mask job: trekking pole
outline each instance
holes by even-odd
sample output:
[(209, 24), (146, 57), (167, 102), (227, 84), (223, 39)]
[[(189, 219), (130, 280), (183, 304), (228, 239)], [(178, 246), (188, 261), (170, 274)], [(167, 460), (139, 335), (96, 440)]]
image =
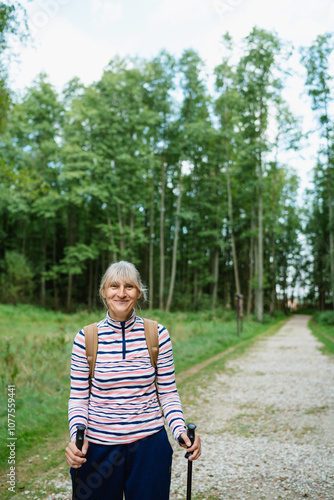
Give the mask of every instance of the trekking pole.
[[(81, 424), (77, 426), (76, 442), (76, 446), (81, 452), (83, 444), (84, 440), (84, 433), (86, 429), (85, 425)], [(79, 474), (80, 468), (76, 468), (74, 472), (73, 487), (72, 500), (77, 500), (76, 496), (77, 486), (78, 488)]]
[[(187, 485), (187, 495), (186, 500), (191, 500), (191, 495), (192, 475), (192, 461), (189, 460), (189, 456), (190, 457), (192, 453), (191, 452), (187, 452), (185, 456), (188, 460), (188, 464)], [(195, 439), (195, 433), (196, 425), (194, 424), (189, 423), (187, 426), (187, 434), (191, 442), (191, 444), (193, 444)]]

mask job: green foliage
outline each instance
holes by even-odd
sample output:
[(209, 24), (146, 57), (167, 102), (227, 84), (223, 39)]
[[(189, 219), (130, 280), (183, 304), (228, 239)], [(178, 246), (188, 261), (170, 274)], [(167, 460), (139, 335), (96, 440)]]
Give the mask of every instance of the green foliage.
[(314, 315), (315, 322), (321, 325), (334, 326), (334, 311), (322, 311), (324, 312), (319, 312)]
[(329, 60), (334, 48), (333, 33), (327, 33), (318, 36), (313, 44), (309, 47), (304, 47), (300, 49), (302, 63), (305, 65), (307, 72), (306, 84), (309, 94), (312, 99), (312, 108), (319, 111), (319, 119), (321, 123), (326, 124), (328, 121), (328, 102), (333, 98), (331, 90), (331, 82), (333, 78), (330, 73)]
[(28, 30), (27, 26), (26, 13), (20, 2), (5, 0), (0, 3), (0, 133), (4, 131), (7, 121), (7, 116), (10, 106), (10, 92), (7, 85), (8, 67), (9, 66), (12, 54), (11, 42), (16, 39), (25, 40), (28, 35)]
[(0, 300), (4, 303), (11, 303), (15, 304), (19, 302), (28, 302), (31, 300), (34, 287), (33, 276), (34, 276), (31, 265), (27, 260), (25, 256), (15, 251), (6, 251), (4, 259), (0, 263), (0, 267), (1, 271), (0, 276)]
[[(234, 42), (227, 33), (224, 42), (228, 54), (214, 70), (215, 92), (210, 95), (204, 63), (194, 49), (186, 49), (177, 60), (164, 50), (150, 60), (135, 58), (113, 58), (99, 80), (86, 87), (76, 78), (70, 81), (59, 96), (45, 74), (38, 75), (32, 85), (12, 106), (6, 133), (1, 136), (0, 203), (0, 239), (3, 259), (7, 250), (25, 254), (34, 270), (35, 300), (56, 308), (95, 307), (99, 279), (110, 262), (120, 259), (131, 260), (137, 265), (145, 283), (150, 285), (150, 307), (165, 306), (175, 310), (189, 309), (197, 311), (222, 306), (234, 308), (237, 288), (244, 296), (244, 310), (251, 314), (263, 295), (263, 310), (273, 313), (277, 306), (277, 295), (286, 306), (289, 289), (292, 294), (305, 269), (300, 250), (301, 214), (297, 206), (298, 180), (291, 166), (284, 163), (281, 152), (298, 146), (300, 135), (298, 122), (292, 115), (282, 97), (288, 51), (284, 42), (275, 34), (255, 27), (244, 40), (239, 59), (234, 58)], [(323, 242), (328, 237), (330, 222), (323, 210), (326, 198), (325, 173), (322, 168), (312, 227), (307, 227), (312, 242), (319, 245), (319, 269), (312, 276), (313, 292), (327, 290), (326, 274), (330, 266)], [(321, 224), (317, 227), (316, 220), (321, 212)]]
[(333, 116), (331, 104), (334, 98), (332, 82), (333, 78), (329, 62), (334, 49), (333, 33), (326, 33), (318, 36), (312, 45), (301, 49), (301, 60), (306, 69), (306, 88), (311, 99), (312, 107), (319, 124), (317, 132), (320, 136), (317, 164), (314, 169), (313, 189), (308, 192), (312, 196), (308, 210), (307, 232), (310, 238), (313, 257), (308, 264), (307, 269), (308, 277), (312, 284), (309, 298), (314, 299), (316, 294), (321, 311), (330, 300), (334, 309), (334, 254), (333, 181)]

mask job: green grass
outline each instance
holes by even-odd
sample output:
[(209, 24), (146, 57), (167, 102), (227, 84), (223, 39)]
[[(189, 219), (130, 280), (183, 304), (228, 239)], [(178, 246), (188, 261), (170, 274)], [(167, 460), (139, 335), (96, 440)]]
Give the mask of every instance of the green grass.
[[(16, 451), (17, 465), (21, 471), (18, 481), (19, 489), (21, 476), (24, 485), (29, 484), (29, 475), (33, 470), (33, 463), (29, 468), (29, 474), (25, 475), (26, 462), (33, 456), (49, 456), (48, 460), (38, 459), (38, 464), (42, 460), (42, 471), (45, 475), (54, 466), (64, 461), (64, 448), (68, 434), (67, 411), (69, 388), (70, 359), (73, 340), (77, 331), (85, 325), (103, 318), (104, 311), (84, 312), (68, 315), (26, 305), (0, 305), (0, 336), (2, 348), (0, 352), (0, 384), (1, 388), (0, 409), (0, 434), (1, 442), (6, 442), (8, 437), (7, 414), (7, 388), (9, 384), (15, 384), (16, 392), (16, 428), (17, 446)], [(168, 313), (155, 311), (140, 311), (140, 315), (155, 319), (167, 327), (172, 338), (176, 371), (178, 373), (232, 346), (253, 338), (279, 321), (280, 317), (272, 320), (267, 316), (263, 325), (252, 319), (244, 321), (243, 332), (239, 338), (236, 333), (235, 312), (227, 311), (188, 313)], [(0, 471), (6, 472), (8, 467), (7, 461), (8, 451), (4, 445), (0, 450)]]
[(322, 351), (327, 354), (334, 354), (334, 311), (316, 312), (311, 320), (310, 319), (309, 326), (313, 333), (323, 345)]
[[(0, 335), (2, 348), (0, 354), (0, 383), (1, 391), (0, 406), (2, 410), (0, 414), (0, 436), (2, 440), (7, 438), (7, 386), (15, 383), (16, 391), (16, 435), (18, 442), (18, 457), (35, 443), (44, 442), (46, 437), (57, 436), (67, 425), (67, 404), (69, 392), (69, 381), (70, 359), (73, 339), (75, 334), (82, 326), (104, 316), (103, 313), (83, 313), (71, 315), (46, 311), (35, 307), (24, 305), (18, 306), (0, 305)], [(3, 446), (0, 450), (0, 466), (5, 465), (7, 458), (7, 451)]]

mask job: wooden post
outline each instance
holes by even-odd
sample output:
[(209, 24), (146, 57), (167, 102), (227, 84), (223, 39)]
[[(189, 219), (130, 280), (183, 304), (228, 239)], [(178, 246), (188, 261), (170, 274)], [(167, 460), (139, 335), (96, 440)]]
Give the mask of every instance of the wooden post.
[(239, 336), (241, 332), (242, 334), (243, 322), (243, 300), (244, 296), (241, 294), (237, 294), (235, 299), (237, 303), (237, 335)]

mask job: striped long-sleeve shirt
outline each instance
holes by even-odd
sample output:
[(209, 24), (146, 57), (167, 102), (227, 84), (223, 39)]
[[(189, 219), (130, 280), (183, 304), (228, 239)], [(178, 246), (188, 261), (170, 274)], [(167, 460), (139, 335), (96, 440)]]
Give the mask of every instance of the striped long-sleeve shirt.
[[(90, 398), (89, 397), (89, 369), (85, 348), (85, 337), (82, 329), (76, 336), (74, 342), (71, 361), (71, 390), (69, 402), (69, 420), (71, 439), (75, 439), (77, 424), (83, 424), (87, 427), (86, 436), (89, 441), (99, 444), (112, 444), (129, 443), (153, 434), (161, 429), (164, 424), (156, 394), (155, 381), (155, 371), (151, 364), (144, 331), (143, 319), (134, 314), (127, 322), (115, 321), (108, 316), (98, 323), (98, 350)], [(159, 352), (157, 364), (157, 384), (159, 399), (166, 419), (176, 441), (182, 432), (186, 432), (180, 399), (176, 387), (171, 340), (168, 331), (159, 324)]]

